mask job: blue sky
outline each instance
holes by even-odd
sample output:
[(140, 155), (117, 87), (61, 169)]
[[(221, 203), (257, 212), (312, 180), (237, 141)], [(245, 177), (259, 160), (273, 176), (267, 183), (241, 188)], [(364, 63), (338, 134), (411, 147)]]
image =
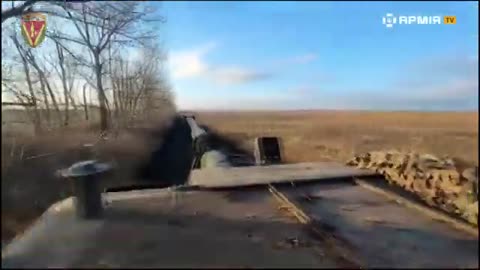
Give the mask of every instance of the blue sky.
[[(172, 2), (156, 3), (159, 12), (167, 17), (167, 23), (162, 26), (163, 40), (169, 53), (169, 73), (176, 96), (178, 106), (182, 109), (363, 109), (398, 110), (478, 110), (478, 3), (474, 2)], [(382, 18), (387, 12), (396, 15), (433, 16), (455, 15), (458, 22), (454, 25), (397, 25), (388, 29), (382, 23)]]
[[(154, 6), (157, 14), (166, 17), (167, 22), (159, 27), (161, 38), (169, 57), (167, 72), (176, 97), (176, 103), (180, 109), (209, 109), (213, 110), (232, 109), (357, 109), (380, 110), (478, 110), (478, 2), (320, 2), (219, 2), (194, 2), (167, 1), (163, 2), (148, 2), (146, 6)], [(388, 29), (381, 20), (388, 13), (410, 16), (436, 16), (453, 15), (457, 17), (457, 25), (397, 25)]]

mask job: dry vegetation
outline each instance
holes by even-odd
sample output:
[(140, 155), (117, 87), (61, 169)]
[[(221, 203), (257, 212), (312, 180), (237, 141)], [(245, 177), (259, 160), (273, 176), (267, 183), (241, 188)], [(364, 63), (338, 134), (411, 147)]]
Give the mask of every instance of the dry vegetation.
[(81, 150), (84, 144), (95, 144), (96, 157), (103, 162), (111, 162), (116, 168), (109, 177), (104, 179), (103, 188), (108, 187), (129, 185), (137, 181), (136, 170), (141, 164), (147, 160), (152, 149), (161, 142), (159, 137), (154, 135), (163, 128), (169, 113), (157, 115), (156, 121), (147, 125), (128, 128), (109, 133), (103, 140), (98, 129), (100, 123), (78, 123), (67, 128), (51, 131), (47, 134), (41, 135), (36, 135), (21, 129), (32, 130), (32, 123), (20, 122), (15, 129), (2, 127), (2, 241), (7, 241), (25, 229), (52, 204), (71, 195), (71, 187), (68, 181), (57, 177), (54, 173), (60, 169), (66, 168), (76, 162), (86, 159), (85, 152)]
[(203, 112), (198, 114), (198, 120), (237, 140), (247, 140), (247, 147), (251, 147), (252, 138), (256, 136), (267, 135), (279, 136), (283, 139), (284, 155), (287, 161), (292, 162), (317, 161), (327, 161), (331, 160), (344, 162), (356, 154), (374, 150), (395, 149), (405, 151), (413, 150), (417, 152), (430, 153), (440, 156), (447, 156), (459, 158), (469, 163), (478, 165), (478, 112), (376, 112), (354, 111), (296, 111), (294, 112)]
[[(139, 42), (141, 35), (156, 40), (157, 34), (143, 33), (133, 26), (141, 23), (146, 25), (147, 12), (135, 11), (136, 2), (112, 6), (105, 1), (95, 14), (83, 5), (81, 9), (74, 9), (68, 5), (56, 10), (66, 21), (75, 25), (78, 33), (73, 36), (56, 28), (55, 36), (48, 36), (52, 51), (34, 51), (22, 43), (14, 24), (1, 31), (10, 43), (10, 50), (2, 50), (2, 67), (2, 90), (13, 96), (16, 103), (24, 104), (23, 112), (2, 110), (2, 242), (21, 232), (53, 203), (70, 195), (70, 187), (68, 182), (55, 176), (56, 170), (65, 168), (86, 157), (79, 150), (82, 145), (94, 143), (100, 160), (111, 162), (115, 165), (114, 173), (104, 182), (103, 187), (127, 185), (138, 181), (135, 171), (161, 140), (156, 132), (163, 127), (174, 108), (169, 85), (163, 75), (164, 52), (158, 43)], [(377, 150), (412, 151), (452, 157), (478, 167), (478, 112), (438, 112), (432, 113), (402, 112), (318, 111), (252, 112), (206, 112), (196, 113), (198, 121), (252, 151), (253, 138), (259, 136), (281, 136), (285, 162), (334, 161), (345, 162), (357, 154)], [(24, 12), (25, 6), (21, 5), (7, 12), (2, 12), (2, 22)], [(138, 47), (140, 54), (139, 59), (130, 60), (127, 54), (120, 54), (128, 47)], [(109, 129), (108, 140), (100, 139), (99, 133)], [(88, 91), (92, 91), (98, 102), (86, 99)], [(91, 38), (83, 32), (98, 33), (98, 37)], [(115, 27), (106, 26), (105, 22), (117, 18), (112, 23)], [(25, 1), (30, 5), (38, 1)]]
[[(292, 112), (202, 112), (197, 114), (198, 121), (225, 135), (251, 149), (254, 136), (271, 135), (280, 136), (283, 140), (284, 153), (287, 162), (322, 161), (336, 161), (345, 162), (355, 154), (375, 150), (397, 149), (428, 153), (459, 158), (471, 164), (478, 165), (478, 113), (447, 113), (312, 111)], [(70, 190), (65, 180), (55, 178), (55, 171), (68, 166), (82, 158), (77, 150), (82, 144), (99, 142), (98, 128), (91, 125), (78, 125), (45, 135), (33, 137), (26, 135), (22, 137), (2, 132), (2, 239), (8, 239), (24, 229), (50, 205), (60, 199), (70, 195)], [(106, 185), (111, 186), (128, 184), (135, 180), (135, 168), (144, 161), (158, 138), (148, 135), (148, 127), (124, 130), (117, 137), (112, 133), (106, 141), (100, 141), (98, 149), (102, 160), (114, 162), (118, 166)], [(165, 122), (165, 118), (156, 117), (158, 122), (149, 124), (157, 127)], [(55, 154), (31, 158), (39, 155), (54, 153)]]
[[(135, 180), (135, 169), (147, 156), (153, 147), (150, 143), (158, 144), (159, 137), (149, 132), (150, 128), (159, 129), (170, 112), (175, 110), (168, 82), (164, 73), (165, 54), (161, 46), (159, 26), (164, 18), (137, 2), (87, 2), (74, 4), (63, 1), (52, 1), (38, 5), (37, 1), (26, 1), (22, 3), (12, 2), (8, 7), (2, 5), (2, 218), (2, 240), (8, 239), (23, 229), (53, 203), (70, 195), (70, 186), (66, 180), (56, 178), (55, 172), (87, 157), (80, 149), (83, 144), (93, 144), (100, 160), (114, 162), (117, 168), (110, 180), (105, 181), (108, 186)], [(41, 13), (48, 12), (48, 30), (42, 44), (34, 49), (26, 44), (18, 27), (18, 16), (30, 13), (32, 9)], [(109, 132), (107, 141), (98, 135)], [(136, 57), (130, 57), (136, 51)]]

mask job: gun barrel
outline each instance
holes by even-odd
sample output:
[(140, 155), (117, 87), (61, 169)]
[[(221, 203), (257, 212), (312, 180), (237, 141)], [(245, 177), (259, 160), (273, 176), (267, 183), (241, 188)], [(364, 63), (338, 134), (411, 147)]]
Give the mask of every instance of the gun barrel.
[(201, 136), (201, 135), (205, 135), (207, 133), (205, 130), (198, 126), (198, 125), (194, 119), (195, 118), (190, 117), (186, 117), (186, 119), (191, 129), (191, 133), (192, 139), (195, 139)]
[(211, 167), (231, 167), (231, 165), (226, 154), (219, 150), (212, 149), (211, 145), (209, 143), (207, 131), (200, 127), (195, 120), (195, 118), (190, 116), (184, 116), (189, 125), (191, 129), (191, 135), (194, 142), (194, 148), (196, 151), (196, 163), (194, 160), (194, 167), (204, 168)]

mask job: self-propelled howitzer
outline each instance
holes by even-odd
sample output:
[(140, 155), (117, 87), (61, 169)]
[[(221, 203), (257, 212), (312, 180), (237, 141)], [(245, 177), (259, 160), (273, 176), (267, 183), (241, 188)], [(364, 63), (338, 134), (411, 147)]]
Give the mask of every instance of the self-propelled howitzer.
[[(373, 171), (355, 168), (332, 162), (283, 164), (280, 140), (274, 137), (255, 139), (255, 160), (248, 166), (237, 167), (229, 152), (213, 143), (208, 131), (200, 126), (192, 116), (185, 116), (182, 121), (186, 122), (190, 130), (194, 157), (188, 177), (170, 183), (183, 183), (181, 187), (101, 193), (94, 186), (110, 167), (94, 162), (86, 162), (64, 171), (66, 177), (75, 184), (74, 196), (53, 205), (24, 233), (16, 237), (2, 252), (2, 268), (47, 267), (76, 268), (84, 267), (127, 268), (211, 267), (322, 268), (407, 268), (447, 268), (478, 267), (478, 230), (418, 202), (385, 184), (384, 179)], [(157, 166), (166, 166), (161, 161)]]

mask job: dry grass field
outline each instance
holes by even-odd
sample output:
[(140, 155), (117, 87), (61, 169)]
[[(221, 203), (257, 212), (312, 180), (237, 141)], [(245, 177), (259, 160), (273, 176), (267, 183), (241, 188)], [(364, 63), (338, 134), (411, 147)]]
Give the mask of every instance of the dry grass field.
[(345, 161), (357, 153), (375, 150), (385, 150), (392, 149), (431, 153), (441, 156), (448, 156), (478, 165), (478, 112), (379, 112), (357, 111), (302, 111), (264, 112), (201, 112), (197, 114), (198, 121), (207, 124), (221, 133), (236, 139), (248, 142), (246, 146), (250, 148), (253, 137), (271, 135), (282, 137), (285, 159), (290, 162), (319, 161)]
[[(472, 164), (478, 165), (478, 113), (367, 112), (339, 111), (292, 111), (288, 112), (195, 112), (198, 121), (244, 146), (248, 149), (252, 148), (253, 138), (257, 136), (278, 136), (282, 138), (284, 155), (287, 162), (319, 161), (337, 161), (344, 162), (356, 153), (377, 150), (396, 149), (430, 153), (457, 158)], [(38, 137), (21, 137), (2, 132), (2, 240), (10, 239), (14, 235), (22, 231), (51, 204), (69, 195), (69, 187), (65, 180), (55, 177), (55, 171), (68, 166), (79, 159), (74, 149), (86, 143), (92, 143), (98, 141), (98, 134), (92, 130), (79, 127), (61, 133)], [(116, 165), (116, 170), (110, 180), (117, 184), (134, 182), (135, 169), (148, 155), (158, 140), (141, 130), (133, 133), (125, 133), (116, 138), (111, 137), (100, 149), (102, 160), (113, 161)], [(53, 153), (53, 155), (40, 156), (46, 154)]]

